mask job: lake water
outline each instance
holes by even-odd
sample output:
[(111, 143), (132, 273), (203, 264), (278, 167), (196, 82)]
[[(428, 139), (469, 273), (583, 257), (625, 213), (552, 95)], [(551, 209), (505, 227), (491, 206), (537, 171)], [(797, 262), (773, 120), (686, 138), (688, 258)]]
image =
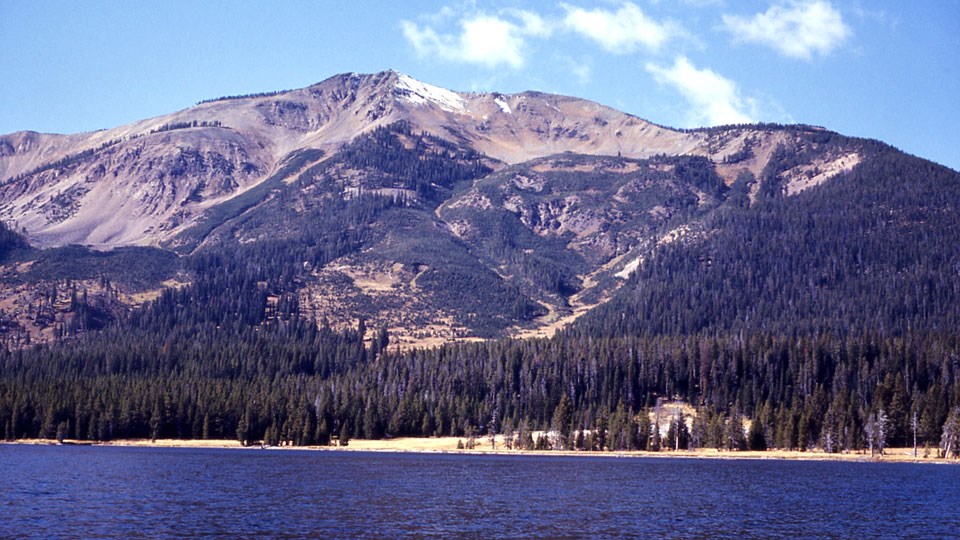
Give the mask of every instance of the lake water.
[(882, 537), (945, 538), (960, 536), (960, 466), (938, 465), (596, 457), (499, 456), (288, 451), (0, 445), (0, 537), (160, 537), (177, 536), (383, 538), (411, 537), (554, 538), (613, 537), (674, 538), (760, 538), (783, 537), (874, 538)]

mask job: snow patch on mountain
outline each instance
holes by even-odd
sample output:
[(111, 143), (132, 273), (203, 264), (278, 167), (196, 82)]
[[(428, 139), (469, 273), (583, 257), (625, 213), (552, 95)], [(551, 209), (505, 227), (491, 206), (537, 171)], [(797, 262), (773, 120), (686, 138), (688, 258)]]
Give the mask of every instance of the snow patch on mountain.
[(465, 112), (465, 100), (455, 92), (425, 83), (412, 78), (404, 74), (399, 74), (396, 85), (397, 95), (403, 100), (416, 105), (423, 105), (432, 103), (449, 112)]
[(509, 114), (512, 112), (507, 102), (500, 97), (496, 97), (494, 101), (500, 108), (504, 113)]

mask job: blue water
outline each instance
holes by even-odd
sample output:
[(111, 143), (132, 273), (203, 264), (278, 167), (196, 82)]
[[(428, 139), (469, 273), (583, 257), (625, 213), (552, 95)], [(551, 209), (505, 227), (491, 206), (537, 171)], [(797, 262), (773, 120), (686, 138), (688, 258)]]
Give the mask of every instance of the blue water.
[(760, 538), (783, 537), (868, 538), (960, 538), (960, 466), (857, 463), (701, 460), (654, 458), (498, 456), (242, 450), (29, 446), (0, 446), (0, 537), (168, 537), (172, 536), (384, 538), (410, 537), (547, 538), (624, 537), (647, 538)]

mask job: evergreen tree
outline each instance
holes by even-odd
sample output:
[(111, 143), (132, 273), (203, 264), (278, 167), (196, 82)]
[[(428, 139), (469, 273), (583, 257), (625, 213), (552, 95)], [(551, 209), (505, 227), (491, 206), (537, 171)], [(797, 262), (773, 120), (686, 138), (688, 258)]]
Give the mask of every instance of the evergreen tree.
[(551, 426), (555, 434), (554, 450), (559, 450), (568, 449), (571, 441), (570, 437), (573, 414), (571, 402), (567, 394), (565, 392), (554, 410)]

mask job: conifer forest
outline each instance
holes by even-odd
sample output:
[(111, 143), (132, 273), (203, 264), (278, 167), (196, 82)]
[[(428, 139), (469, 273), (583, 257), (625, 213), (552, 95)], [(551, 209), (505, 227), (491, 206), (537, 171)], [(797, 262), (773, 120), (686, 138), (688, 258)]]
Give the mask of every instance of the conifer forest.
[[(657, 244), (609, 299), (548, 339), (504, 338), (505, 326), (543, 315), (526, 282), (505, 282), (465, 264), (424, 276), (439, 299), (470, 308), (475, 331), (492, 339), (421, 348), (397, 348), (387, 327), (371, 325), (360, 315), (350, 327), (332, 326), (322, 313), (306, 313), (298, 289), (311, 270), (345, 255), (368, 249), (384, 224), (420, 223), (455, 192), (491, 171), (480, 156), (414, 133), (402, 125), (359, 140), (321, 167), (305, 168), (321, 154), (296, 156), (272, 185), (274, 211), (300, 204), (301, 211), (255, 242), (208, 241), (215, 222), (188, 232), (179, 251), (131, 247), (102, 255), (78, 246), (36, 251), (11, 227), (0, 230), (0, 251), (5, 261), (32, 260), (32, 272), (72, 293), (70, 324), (57, 327), (59, 340), (38, 345), (7, 342), (0, 352), (0, 439), (38, 438), (101, 441), (131, 438), (234, 439), (246, 444), (330, 445), (360, 438), (455, 436), (470, 439), (500, 434), (512, 448), (602, 450), (699, 448), (861, 451), (916, 445), (955, 456), (960, 429), (960, 174), (870, 141), (857, 141), (873, 157), (829, 182), (788, 198), (774, 183), (797, 153), (776, 156), (760, 179), (746, 175), (728, 187), (716, 181), (699, 161), (661, 157), (659, 163), (693, 172), (685, 182), (711, 192), (709, 211), (678, 210), (672, 220), (693, 220), (704, 233), (697, 241)], [(106, 283), (157, 283), (177, 272), (190, 276), (189, 283), (168, 289), (134, 310), (113, 310), (89, 300), (75, 280), (97, 276)], [(309, 188), (337, 192), (325, 183), (324, 168), (347, 165), (381, 171), (377, 181), (416, 193), (412, 200), (373, 191), (349, 198), (317, 197), (307, 206), (298, 194)], [(553, 270), (548, 294), (564, 294), (580, 262), (541, 252), (538, 264)], [(425, 268), (462, 256), (463, 244), (444, 239), (417, 254)], [(502, 220), (496, 246), (482, 256), (512, 258), (510, 222)], [(242, 200), (218, 219), (224, 222), (247, 211)], [(255, 227), (264, 214), (247, 214), (235, 227)], [(407, 150), (430, 144), (434, 150), (420, 158)], [(489, 306), (509, 307), (509, 321)], [(756, 181), (762, 186), (752, 199), (748, 194)]]

